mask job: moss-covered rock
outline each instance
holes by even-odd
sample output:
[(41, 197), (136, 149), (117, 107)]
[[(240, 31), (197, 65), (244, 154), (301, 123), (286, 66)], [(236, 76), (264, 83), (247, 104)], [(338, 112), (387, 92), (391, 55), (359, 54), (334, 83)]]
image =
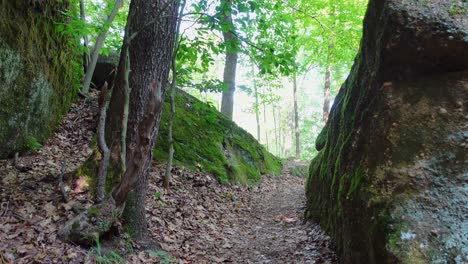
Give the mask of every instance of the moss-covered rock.
[[(214, 174), (222, 182), (249, 184), (258, 182), (263, 174), (279, 174), (282, 168), (280, 160), (267, 151), (264, 147), (257, 142), (253, 136), (226, 118), (212, 106), (204, 103), (179, 89), (176, 96), (176, 112), (173, 135), (175, 152), (174, 159), (176, 164)], [(170, 114), (170, 106), (168, 98), (166, 98), (159, 134), (154, 152), (156, 160), (163, 161), (167, 160), (168, 152), (167, 127)]]
[(59, 123), (61, 117), (67, 110), (79, 82), (79, 75), (82, 70), (77, 52), (79, 40), (67, 35), (57, 32), (58, 23), (66, 23), (66, 16), (58, 11), (63, 11), (67, 8), (67, 4), (50, 1), (45, 2), (29, 1), (1, 0), (0, 5), (0, 145), (0, 159), (8, 156), (15, 152), (30, 148), (30, 142), (41, 142), (47, 138)]
[(468, 33), (467, 6), (464, 1), (432, 0), (419, 1), (413, 0), (370, 1), (364, 24), (364, 33), (360, 51), (349, 76), (336, 98), (328, 123), (316, 143), (319, 153), (311, 164), (306, 188), (308, 201), (307, 216), (317, 220), (327, 229), (335, 240), (342, 263), (468, 263), (468, 233), (466, 204), (468, 200)]

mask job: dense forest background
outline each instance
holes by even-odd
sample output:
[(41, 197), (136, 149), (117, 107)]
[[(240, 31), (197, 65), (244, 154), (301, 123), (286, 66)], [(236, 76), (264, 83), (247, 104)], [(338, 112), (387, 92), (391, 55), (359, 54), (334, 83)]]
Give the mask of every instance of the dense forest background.
[[(232, 25), (224, 24), (219, 17), (219, 11), (226, 11), (229, 7), (209, 1), (187, 1), (184, 6), (181, 27), (181, 40), (176, 62), (178, 74), (178, 87), (221, 110), (226, 43), (223, 38), (223, 30), (233, 30), (239, 40), (237, 69), (233, 107), (233, 120), (253, 135), (274, 154), (280, 157), (295, 157), (309, 161), (316, 153), (313, 142), (323, 126), (326, 113), (330, 108), (340, 85), (346, 78), (358, 49), (362, 33), (362, 22), (368, 1), (312, 1), (288, 1), (274, 3), (257, 1), (233, 3), (231, 7), (233, 21)], [(85, 24), (82, 19), (62, 30), (71, 30), (73, 34), (87, 34), (90, 48), (94, 46), (96, 36), (108, 22), (105, 14), (110, 14), (115, 1), (84, 1), (83, 3), (86, 16)], [(128, 11), (128, 3), (123, 4), (109, 28), (109, 32), (100, 51), (102, 55), (118, 54), (121, 48)], [(297, 143), (301, 146), (299, 153), (295, 153)], [(296, 139), (296, 117), (298, 121)]]

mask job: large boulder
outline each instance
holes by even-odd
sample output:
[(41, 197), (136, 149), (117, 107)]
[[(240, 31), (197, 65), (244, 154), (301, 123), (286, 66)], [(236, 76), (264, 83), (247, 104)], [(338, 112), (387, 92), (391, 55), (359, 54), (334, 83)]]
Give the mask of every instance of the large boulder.
[(82, 70), (78, 51), (79, 40), (58, 30), (61, 25), (66, 22), (67, 18), (62, 12), (66, 11), (67, 4), (62, 1), (29, 1), (1, 0), (0, 5), (0, 158), (4, 158), (15, 152), (36, 146), (50, 135), (59, 123), (62, 116), (67, 111), (73, 95), (76, 90)]
[(306, 188), (308, 204), (306, 215), (317, 220), (328, 230), (335, 241), (342, 263), (468, 263), (468, 52), (468, 7), (466, 1), (456, 0), (371, 0), (364, 22), (364, 32), (360, 51), (349, 76), (340, 90), (333, 106), (329, 121), (316, 142), (320, 152), (312, 162)]
[[(221, 182), (227, 182), (245, 184), (259, 183), (262, 174), (280, 174), (282, 167), (280, 160), (265, 149), (252, 135), (229, 120), (214, 107), (199, 100), (178, 89), (175, 99), (176, 105), (176, 112), (173, 129), (174, 147), (175, 151), (174, 158), (176, 164), (193, 169), (211, 173), (217, 177)], [(168, 125), (170, 114), (169, 96), (167, 96), (161, 121), (161, 125), (155, 149), (155, 159), (159, 161), (166, 161), (169, 152), (168, 139)]]

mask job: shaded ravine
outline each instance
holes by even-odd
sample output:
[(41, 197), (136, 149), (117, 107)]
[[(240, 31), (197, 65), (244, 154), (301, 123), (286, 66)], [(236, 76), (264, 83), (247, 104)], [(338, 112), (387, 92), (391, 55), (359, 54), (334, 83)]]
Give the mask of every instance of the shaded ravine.
[(244, 214), (238, 214), (237, 218), (232, 227), (224, 232), (226, 239), (232, 243), (232, 247), (227, 253), (229, 259), (236, 263), (336, 263), (336, 257), (331, 249), (331, 243), (329, 238), (316, 223), (304, 222), (303, 216), (305, 207), (304, 179), (291, 175), (290, 171), (292, 167), (299, 164), (295, 162), (286, 163), (281, 177), (265, 177), (262, 184), (249, 193)]

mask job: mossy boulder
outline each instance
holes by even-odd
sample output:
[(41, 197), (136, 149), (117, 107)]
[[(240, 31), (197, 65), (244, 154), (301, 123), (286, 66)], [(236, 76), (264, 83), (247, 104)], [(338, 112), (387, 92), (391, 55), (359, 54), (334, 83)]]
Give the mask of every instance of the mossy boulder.
[(360, 50), (350, 74), (335, 100), (330, 117), (316, 144), (319, 154), (311, 163), (306, 187), (307, 199), (307, 216), (318, 221), (335, 240), (342, 263), (468, 263), (468, 228), (467, 224), (468, 176), (468, 58), (468, 9), (465, 1), (432, 0), (371, 0), (364, 22), (364, 32)]
[[(175, 154), (174, 158), (175, 164), (214, 174), (222, 182), (227, 182), (245, 184), (250, 184), (258, 182), (263, 174), (279, 174), (282, 168), (281, 161), (270, 153), (250, 134), (225, 117), (212, 106), (204, 103), (192, 96), (178, 89), (175, 99), (176, 105), (176, 113), (173, 132)], [(154, 154), (157, 161), (167, 161), (168, 151), (167, 127), (170, 114), (170, 106), (169, 99), (167, 96), (158, 137)]]
[(31, 1), (1, 0), (0, 5), (0, 146), (0, 158), (4, 158), (15, 152), (30, 148), (45, 140), (52, 133), (59, 123), (61, 118), (67, 111), (77, 87), (82, 69), (80, 63), (80, 57), (77, 53), (79, 40), (71, 36), (58, 32), (57, 28), (59, 24), (67, 23), (67, 17), (62, 13), (68, 10), (67, 4), (54, 1), (41, 2)]

